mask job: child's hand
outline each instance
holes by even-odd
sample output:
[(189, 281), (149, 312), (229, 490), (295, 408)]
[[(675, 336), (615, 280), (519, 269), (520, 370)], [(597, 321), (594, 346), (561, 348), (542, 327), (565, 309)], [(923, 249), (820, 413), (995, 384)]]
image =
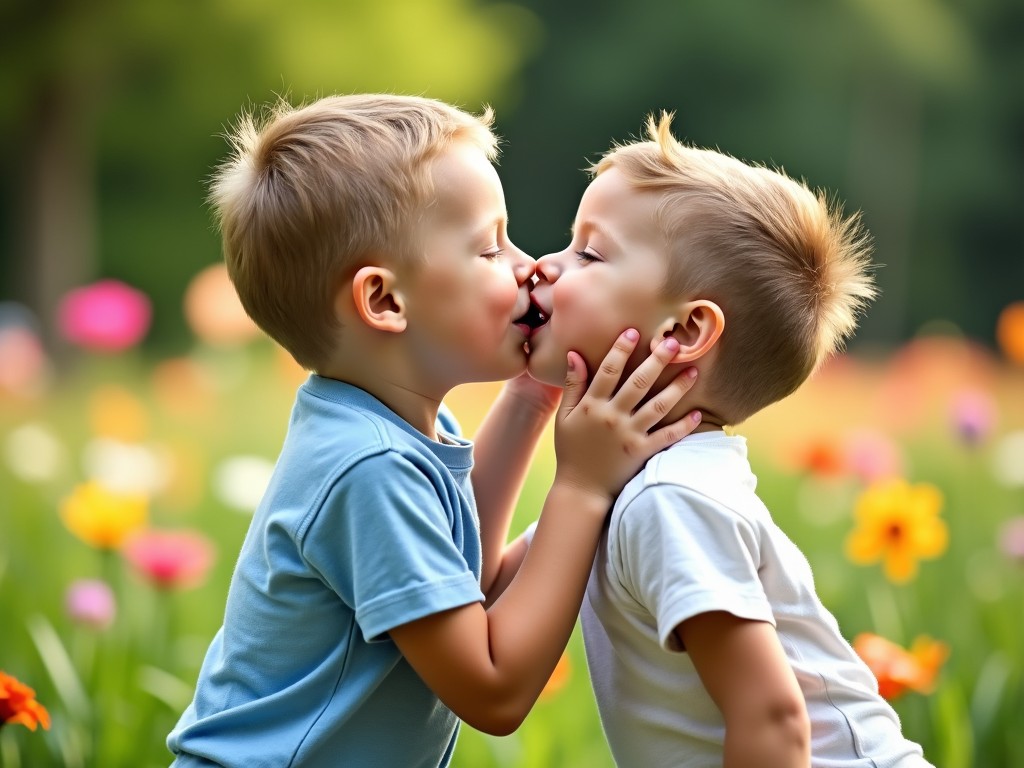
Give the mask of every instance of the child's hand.
[(625, 484), (651, 456), (689, 434), (700, 423), (700, 413), (696, 411), (674, 423), (650, 431), (678, 402), (691, 387), (697, 371), (690, 367), (643, 405), (637, 407), (678, 350), (678, 342), (671, 338), (665, 339), (616, 391), (625, 365), (639, 338), (637, 331), (629, 330), (619, 336), (587, 388), (585, 363), (577, 353), (569, 352), (566, 384), (555, 427), (556, 481), (574, 486), (577, 491), (606, 496), (609, 508)]

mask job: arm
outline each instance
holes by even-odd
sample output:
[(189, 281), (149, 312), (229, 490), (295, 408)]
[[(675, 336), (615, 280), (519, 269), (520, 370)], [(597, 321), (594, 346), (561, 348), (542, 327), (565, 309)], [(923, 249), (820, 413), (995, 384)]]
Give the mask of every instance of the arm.
[(726, 730), (722, 768), (807, 768), (810, 764), (810, 726), (803, 696), (774, 628), (766, 622), (745, 620), (721, 610), (697, 615), (681, 623), (676, 629), (676, 636), (689, 654), (706, 690), (724, 716)]
[[(487, 415), (474, 440), (474, 465), (472, 479), (479, 517), (482, 552), (481, 588), (490, 603), (496, 598), (517, 570), (522, 554), (506, 564), (504, 560), (509, 527), (536, 445), (560, 399), (562, 389), (542, 384), (524, 374), (505, 385)], [(506, 578), (498, 579), (499, 572), (504, 572)]]
[(574, 626), (605, 516), (619, 490), (650, 456), (691, 432), (698, 422), (695, 417), (649, 432), (692, 384), (692, 378), (682, 375), (640, 408), (636, 406), (676, 352), (673, 339), (665, 341), (616, 392), (615, 387), (636, 341), (623, 333), (609, 353), (585, 395), (583, 360), (571, 352), (566, 387), (556, 424), (555, 446), (558, 463), (552, 487), (545, 502), (534, 540), (515, 579), (488, 610), (478, 603), (435, 614), (393, 629), (390, 636), (419, 675), (449, 708), (473, 727), (490, 733), (507, 734), (517, 728), (529, 711), (554, 668)]

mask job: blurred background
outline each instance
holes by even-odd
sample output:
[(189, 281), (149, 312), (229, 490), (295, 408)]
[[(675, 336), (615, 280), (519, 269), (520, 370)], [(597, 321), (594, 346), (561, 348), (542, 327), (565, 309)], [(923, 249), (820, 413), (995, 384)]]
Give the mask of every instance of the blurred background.
[[(937, 765), (1024, 766), (1024, 739), (1016, 729), (1024, 682), (1024, 268), (1024, 0), (777, 0), (773, 2), (388, 0), (240, 0), (79, 3), (7, 0), (0, 5), (0, 362), (0, 671), (32, 689), (47, 714), (17, 721), (0, 706), (0, 766), (166, 765), (163, 738), (188, 700), (203, 651), (218, 626), (233, 559), (280, 444), (293, 393), (304, 374), (248, 323), (224, 278), (205, 183), (228, 150), (222, 134), (242, 110), (341, 92), (383, 91), (439, 97), (475, 112), (492, 104), (504, 143), (500, 164), (514, 241), (535, 257), (564, 247), (590, 163), (612, 144), (640, 135), (648, 112), (673, 110), (677, 137), (800, 177), (861, 212), (875, 242), (881, 293), (846, 354), (792, 397), (744, 425), (765, 499), (814, 565), (822, 595), (851, 640), (867, 635), (893, 644), (866, 650), (913, 737)], [(464, 728), (457, 766), (610, 766), (576, 636), (548, 692), (519, 734), (496, 740)], [(892, 579), (884, 550), (870, 563), (852, 558), (843, 543), (865, 520), (914, 527), (907, 511), (921, 494), (941, 500), (935, 511), (949, 543), (939, 551), (913, 553), (923, 564), (910, 580)], [(516, 522), (523, 525), (536, 513), (553, 470), (548, 444), (541, 447)], [(454, 392), (453, 407), (471, 435), (496, 389), (484, 384)]]
[(189, 277), (220, 256), (204, 203), (204, 181), (227, 150), (220, 134), (242, 109), (263, 106), (281, 93), (298, 102), (330, 93), (379, 90), (430, 95), (476, 111), (493, 104), (506, 144), (501, 166), (513, 228), (521, 247), (538, 256), (562, 246), (586, 177), (580, 170), (612, 143), (639, 134), (648, 111), (675, 110), (679, 137), (756, 163), (778, 166), (860, 209), (876, 241), (883, 297), (864, 324), (859, 343), (898, 344), (932, 321), (946, 321), (991, 345), (997, 314), (1024, 286), (1024, 4), (1019, 0), (960, 1), (810, 0), (675, 2), (667, 0), (491, 3), (478, 0), (317, 1), (282, 4), (266, 0), (81, 4), (8, 0), (0, 14), (0, 177), (3, 190), (0, 295), (29, 305), (50, 339), (52, 311), (63, 291), (99, 276), (117, 277), (147, 292), (155, 307), (147, 348), (180, 351), (189, 341), (177, 304)]

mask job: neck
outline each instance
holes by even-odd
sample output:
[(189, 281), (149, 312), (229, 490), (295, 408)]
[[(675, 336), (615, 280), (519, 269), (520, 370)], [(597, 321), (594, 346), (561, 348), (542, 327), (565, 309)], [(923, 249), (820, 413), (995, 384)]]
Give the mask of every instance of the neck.
[(446, 392), (434, 393), (411, 387), (406, 384), (408, 377), (402, 376), (401, 366), (390, 365), (379, 357), (352, 355), (347, 359), (365, 361), (358, 365), (336, 364), (325, 366), (319, 371), (319, 375), (348, 383), (371, 394), (416, 429), (431, 439), (437, 440), (435, 427), (439, 406)]
[(693, 411), (699, 411), (701, 415), (701, 423), (694, 429), (692, 433), (700, 433), (723, 430), (725, 423), (711, 408), (707, 407), (697, 400), (686, 396), (674, 407), (668, 413), (656, 426), (660, 427), (673, 423), (685, 417)]
[[(699, 411), (701, 415), (701, 422), (693, 432), (699, 433), (722, 430), (726, 423), (715, 406), (707, 385), (707, 378), (711, 369), (705, 366), (701, 370), (695, 383), (657, 425), (659, 427), (678, 421), (694, 411)], [(670, 366), (652, 389), (652, 394), (660, 391), (683, 370), (683, 366)]]

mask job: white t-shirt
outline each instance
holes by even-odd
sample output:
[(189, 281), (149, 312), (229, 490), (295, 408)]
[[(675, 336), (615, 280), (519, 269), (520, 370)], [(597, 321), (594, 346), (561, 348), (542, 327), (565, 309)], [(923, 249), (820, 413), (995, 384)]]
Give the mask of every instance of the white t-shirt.
[(617, 498), (592, 571), (581, 614), (589, 669), (605, 733), (617, 764), (623, 768), (701, 768), (721, 765), (725, 729), (722, 715), (703, 687), (689, 656), (681, 650), (673, 631), (683, 620), (710, 611), (726, 611), (743, 618), (768, 622), (775, 627), (803, 693), (812, 727), (812, 765), (818, 768), (905, 768), (926, 766), (920, 746), (902, 737), (898, 716), (877, 691), (876, 679), (839, 632), (837, 622), (818, 599), (807, 559), (773, 521), (755, 491), (756, 480), (748, 464), (745, 438), (716, 431), (692, 435), (652, 458)]

